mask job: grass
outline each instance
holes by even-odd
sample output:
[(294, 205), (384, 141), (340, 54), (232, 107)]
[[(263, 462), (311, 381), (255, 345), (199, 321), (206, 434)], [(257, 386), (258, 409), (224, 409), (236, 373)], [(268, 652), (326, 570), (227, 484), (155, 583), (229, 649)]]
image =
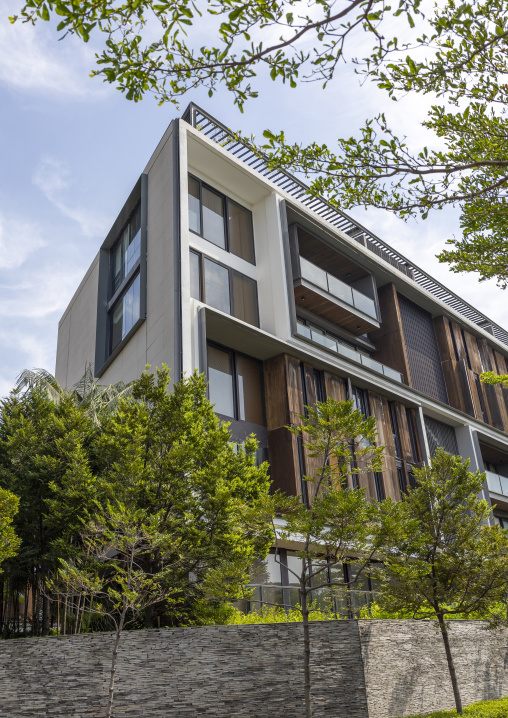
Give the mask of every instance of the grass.
[[(468, 718), (508, 718), (508, 698), (502, 698), (497, 700), (483, 701), (477, 702), (465, 707), (463, 713)], [(404, 718), (453, 718), (458, 715), (456, 710), (446, 710), (406, 717)]]

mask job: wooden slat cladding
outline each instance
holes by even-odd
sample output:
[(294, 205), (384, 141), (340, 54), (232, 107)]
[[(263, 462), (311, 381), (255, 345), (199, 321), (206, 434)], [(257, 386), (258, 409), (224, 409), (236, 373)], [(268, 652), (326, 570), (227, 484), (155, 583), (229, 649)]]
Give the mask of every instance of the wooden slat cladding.
[(265, 396), (270, 464), (273, 487), (291, 495), (301, 495), (301, 483), (298, 439), (287, 430), (286, 426), (299, 422), (298, 415), (304, 412), (300, 365), (299, 360), (284, 354), (275, 357), (264, 362)]
[[(306, 397), (305, 404), (310, 407), (314, 406), (317, 400), (315, 378), (315, 369), (310, 365), (305, 363), (301, 367), (305, 384), (305, 391)], [(309, 455), (307, 445), (308, 437), (304, 433), (303, 441), (304, 474), (317, 480), (322, 464), (322, 459), (319, 457), (313, 457)], [(307, 494), (310, 502), (315, 494), (316, 485), (312, 482), (307, 482)]]
[(383, 472), (384, 485), (386, 496), (396, 500), (400, 500), (400, 492), (398, 486), (397, 472), (396, 467), (395, 450), (389, 412), (389, 405), (386, 398), (374, 392), (368, 392), (371, 415), (375, 417), (378, 439), (377, 444), (385, 447), (384, 452), (384, 468)]
[(279, 490), (288, 495), (301, 495), (301, 485), (297, 438), (290, 433), (285, 427), (279, 427), (268, 432), (268, 443), (270, 467), (270, 473), (274, 490)]
[(485, 338), (478, 338), (444, 317), (436, 317), (434, 323), (447, 391), (451, 406), (508, 433), (508, 393), (499, 387), (483, 384), (478, 378), (482, 371), (494, 370), (499, 372), (499, 366), (504, 365), (504, 357), (491, 348)]
[(347, 398), (347, 388), (346, 381), (340, 377), (326, 372), (324, 372), (323, 376), (326, 398), (332, 398), (338, 401), (345, 401)]
[(412, 386), (406, 347), (403, 332), (397, 293), (395, 285), (389, 284), (378, 289), (378, 297), (381, 313), (382, 323), (380, 328), (371, 332), (369, 336), (378, 349), (373, 354), (374, 359), (400, 372), (403, 376), (407, 385)]

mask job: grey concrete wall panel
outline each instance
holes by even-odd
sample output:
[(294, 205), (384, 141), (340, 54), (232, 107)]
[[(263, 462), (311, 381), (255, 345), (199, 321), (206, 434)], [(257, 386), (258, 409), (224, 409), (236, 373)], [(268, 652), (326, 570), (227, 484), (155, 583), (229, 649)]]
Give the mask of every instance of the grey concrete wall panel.
[[(117, 693), (113, 715), (134, 718), (214, 717), (219, 718), (304, 718), (303, 689), (302, 625), (286, 624), (205, 627), (126, 632), (121, 641), (117, 673)], [(435, 622), (346, 620), (311, 623), (311, 663), (315, 718), (389, 718), (454, 707), (442, 641)], [(15, 718), (50, 716), (57, 718), (99, 718), (105, 709), (113, 634), (87, 635), (0, 641), (0, 714)], [(452, 621), (451, 644), (464, 703), (506, 696), (508, 685), (505, 666), (508, 658), (506, 633), (486, 631), (482, 622)]]

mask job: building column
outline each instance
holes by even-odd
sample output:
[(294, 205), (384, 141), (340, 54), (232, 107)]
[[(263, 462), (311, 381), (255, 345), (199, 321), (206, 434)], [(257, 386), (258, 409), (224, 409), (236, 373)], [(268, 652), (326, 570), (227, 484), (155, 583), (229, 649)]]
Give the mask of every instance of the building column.
[[(469, 470), (472, 472), (479, 471), (483, 472), (485, 470), (478, 438), (477, 432), (468, 425), (456, 427), (455, 431), (460, 455), (463, 459), (469, 459), (470, 463)], [(485, 499), (491, 506), (490, 496), (486, 479), (483, 488), (479, 495), (480, 499)]]

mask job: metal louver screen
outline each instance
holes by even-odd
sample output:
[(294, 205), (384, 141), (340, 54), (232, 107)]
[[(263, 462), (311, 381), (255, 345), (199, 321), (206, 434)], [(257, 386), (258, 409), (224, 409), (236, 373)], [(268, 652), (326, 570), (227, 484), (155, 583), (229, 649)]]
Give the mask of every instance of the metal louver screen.
[(428, 442), (431, 455), (433, 455), (438, 447), (442, 447), (448, 452), (455, 455), (459, 454), (458, 446), (454, 428), (436, 420), (426, 417), (425, 418), (425, 425)]
[(399, 293), (398, 298), (412, 384), (415, 389), (444, 403), (448, 403), (448, 399), (432, 317), (429, 313)]

